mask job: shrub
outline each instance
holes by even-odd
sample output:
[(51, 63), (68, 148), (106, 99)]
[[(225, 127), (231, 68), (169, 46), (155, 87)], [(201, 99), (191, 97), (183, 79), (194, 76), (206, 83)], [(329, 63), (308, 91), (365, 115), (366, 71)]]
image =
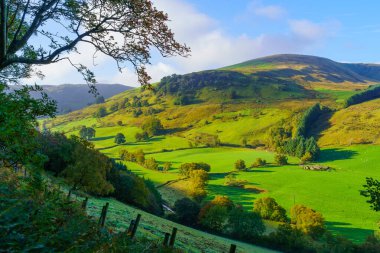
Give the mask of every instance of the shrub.
[(122, 144), (126, 142), (125, 137), (122, 133), (117, 133), (115, 137), (114, 142), (117, 144)]
[(267, 163), (266, 160), (259, 158), (255, 159), (257, 160), (252, 164), (252, 167), (262, 167), (266, 166)]
[(197, 218), (200, 210), (200, 206), (195, 202), (191, 200), (188, 198), (184, 198), (177, 200), (174, 205), (174, 209), (177, 221), (183, 224), (192, 226), (196, 225)]
[(117, 125), (122, 126), (123, 124), (123, 123), (120, 119), (118, 122), (117, 120)]
[(287, 221), (286, 212), (286, 210), (278, 204), (275, 200), (275, 199), (269, 197), (266, 197), (258, 199), (254, 202), (254, 212), (258, 213), (263, 219), (267, 219), (270, 220), (283, 222)]
[(189, 189), (189, 193), (196, 201), (200, 202), (207, 194), (205, 187), (207, 183), (208, 178), (208, 174), (206, 171), (202, 170), (194, 170), (189, 173), (189, 184), (190, 182)]
[(150, 158), (146, 160), (145, 159), (144, 166), (146, 168), (152, 170), (158, 170), (158, 164), (154, 158), (152, 157)]
[(135, 134), (135, 138), (137, 142), (143, 141), (147, 141), (149, 140), (149, 136), (147, 132), (145, 131), (141, 132), (143, 133), (137, 133)]
[(324, 219), (321, 214), (312, 209), (302, 205), (295, 205), (291, 210), (291, 221), (294, 226), (306, 234), (310, 235), (313, 237), (317, 237), (324, 233), (325, 232), (325, 228)]
[(163, 171), (166, 172), (170, 170), (172, 165), (173, 164), (169, 162), (165, 162), (163, 166)]
[(147, 132), (149, 136), (153, 136), (158, 135), (163, 133), (164, 128), (160, 120), (156, 118), (153, 117), (148, 119), (143, 123), (142, 127), (143, 131)]
[(265, 227), (263, 221), (257, 213), (247, 212), (240, 208), (234, 208), (229, 214), (227, 228), (228, 233), (234, 237), (240, 239), (251, 240), (262, 234), (265, 230)]
[(222, 232), (227, 222), (228, 216), (228, 211), (226, 207), (224, 206), (214, 205), (209, 208), (208, 209), (205, 213), (203, 217), (200, 221), (200, 224), (206, 228), (210, 230), (218, 232)]
[(235, 170), (246, 170), (246, 168), (245, 161), (240, 159), (236, 161), (235, 164)]
[(203, 170), (207, 172), (210, 172), (211, 168), (209, 164), (201, 162), (202, 163), (185, 163), (180, 165), (179, 170), (181, 175), (188, 177), (191, 171), (198, 170)]
[(288, 163), (288, 158), (284, 155), (280, 154), (276, 154), (275, 157), (275, 162), (276, 164), (281, 166), (283, 165), (287, 165)]
[(99, 107), (97, 111), (95, 112), (94, 116), (98, 118), (101, 118), (106, 116), (107, 114), (106, 108), (102, 106), (103, 107)]
[(226, 182), (225, 183), (226, 186), (235, 187), (244, 188), (245, 186), (248, 182), (247, 180), (238, 180), (234, 174), (228, 174), (225, 178)]

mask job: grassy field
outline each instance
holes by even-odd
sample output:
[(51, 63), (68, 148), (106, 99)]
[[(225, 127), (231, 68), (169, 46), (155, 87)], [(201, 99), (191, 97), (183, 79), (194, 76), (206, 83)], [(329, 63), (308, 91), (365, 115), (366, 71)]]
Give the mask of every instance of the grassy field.
[[(210, 164), (212, 168), (208, 189), (209, 197), (217, 195), (227, 195), (235, 202), (243, 205), (246, 209), (251, 210), (255, 199), (265, 196), (272, 196), (289, 211), (294, 204), (304, 204), (321, 212), (326, 219), (328, 228), (335, 233), (343, 235), (357, 242), (362, 241), (377, 228), (378, 215), (370, 209), (364, 198), (360, 196), (359, 191), (368, 176), (379, 178), (380, 174), (378, 167), (380, 163), (380, 146), (370, 146), (363, 145), (346, 148), (331, 148), (323, 149), (320, 164), (327, 164), (336, 170), (329, 172), (322, 172), (306, 171), (296, 165), (297, 159), (293, 158), (289, 160), (293, 165), (279, 167), (271, 164), (267, 167), (244, 172), (236, 173), (238, 179), (243, 179), (249, 182), (248, 189), (231, 188), (224, 185), (226, 173), (233, 171), (234, 162), (238, 159), (244, 159), (248, 165), (258, 157), (263, 158), (272, 163), (274, 154), (266, 151), (258, 151), (246, 149), (228, 148), (209, 148), (185, 150), (148, 155), (154, 157), (160, 162), (171, 161), (174, 168), (168, 173), (149, 171), (143, 168), (129, 167), (133, 170), (159, 184), (174, 178), (179, 165), (184, 162), (197, 162), (202, 161)], [(176, 184), (167, 186), (171, 188), (176, 188)], [(182, 182), (178, 182), (179, 187)]]
[(88, 213), (96, 219), (99, 217), (103, 205), (107, 202), (109, 202), (109, 212), (108, 210), (106, 225), (110, 228), (117, 231), (124, 231), (128, 228), (130, 223), (138, 214), (142, 215), (137, 232), (137, 237), (145, 237), (162, 242), (166, 232), (170, 234), (173, 227), (177, 227), (178, 230), (176, 238), (175, 247), (183, 249), (190, 253), (195, 252), (204, 252), (211, 253), (228, 252), (229, 248), (232, 243), (237, 245), (237, 252), (244, 253), (248, 252), (257, 253), (272, 253), (277, 252), (245, 243), (217, 236), (187, 227), (181, 225), (153, 215), (126, 205), (116, 200), (107, 198), (100, 199), (90, 198), (88, 204)]

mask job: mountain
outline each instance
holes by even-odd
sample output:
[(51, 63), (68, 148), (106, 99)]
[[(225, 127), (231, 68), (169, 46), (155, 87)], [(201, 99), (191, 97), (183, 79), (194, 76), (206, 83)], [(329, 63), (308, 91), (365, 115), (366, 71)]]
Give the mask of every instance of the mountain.
[[(59, 85), (42, 85), (43, 89), (51, 99), (54, 99), (57, 103), (57, 113), (60, 114), (69, 112), (81, 109), (91, 104), (95, 103), (96, 97), (95, 99), (94, 95), (89, 93), (89, 88), (87, 84), (63, 84)], [(119, 84), (96, 84), (96, 87), (100, 96), (102, 96), (106, 99), (111, 97), (122, 92), (134, 88), (132, 87)], [(39, 97), (39, 93), (32, 93), (32, 96)]]
[(288, 79), (292, 79), (299, 82), (318, 82), (341, 83), (348, 82), (357, 83), (380, 82), (380, 65), (376, 64), (350, 63), (341, 63), (325, 58), (305, 55), (287, 54), (280, 54), (256, 59), (223, 68), (221, 69), (235, 71), (246, 74), (255, 76)]

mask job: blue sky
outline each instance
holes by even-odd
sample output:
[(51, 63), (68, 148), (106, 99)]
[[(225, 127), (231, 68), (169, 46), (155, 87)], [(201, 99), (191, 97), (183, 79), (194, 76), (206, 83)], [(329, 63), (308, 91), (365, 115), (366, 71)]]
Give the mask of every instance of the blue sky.
[[(380, 63), (380, 18), (378, 14), (380, 7), (380, 1), (370, 0), (365, 1), (349, 0), (301, 0), (202, 0), (153, 0), (157, 8), (168, 12), (171, 21), (169, 25), (174, 31), (178, 40), (189, 45), (192, 50), (191, 57), (183, 59), (179, 57), (163, 58), (153, 50), (152, 65), (147, 68), (154, 81), (158, 81), (164, 76), (175, 73), (179, 74), (221, 67), (272, 54), (289, 53), (307, 54), (320, 56), (343, 62), (365, 62)], [(130, 65), (120, 74), (113, 61), (105, 56), (99, 55), (94, 64), (91, 58), (93, 50), (86, 45), (79, 45), (81, 55), (72, 55), (73, 61), (86, 63), (96, 74), (98, 82), (109, 83), (120, 83), (137, 87), (136, 75)], [(28, 81), (43, 84), (83, 83), (80, 75), (66, 63), (60, 63), (55, 65), (40, 67), (47, 77), (43, 81), (35, 78)]]

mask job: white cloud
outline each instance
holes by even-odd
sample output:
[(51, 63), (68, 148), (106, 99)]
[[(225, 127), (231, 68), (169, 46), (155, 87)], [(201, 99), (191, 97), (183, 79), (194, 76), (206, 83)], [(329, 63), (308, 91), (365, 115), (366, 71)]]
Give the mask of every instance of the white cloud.
[(274, 20), (282, 18), (287, 14), (286, 10), (282, 7), (278, 5), (265, 5), (260, 1), (256, 0), (251, 2), (248, 6), (247, 10), (249, 14), (252, 14)]
[[(233, 36), (227, 33), (220, 22), (201, 12), (184, 0), (155, 0), (154, 3), (158, 9), (167, 12), (170, 18), (169, 26), (174, 32), (177, 40), (191, 47), (191, 56), (187, 58), (178, 57), (162, 58), (155, 55), (152, 60), (153, 65), (147, 66), (147, 71), (152, 77), (153, 82), (159, 81), (164, 76), (175, 73), (180, 74), (207, 69), (212, 69), (234, 64), (262, 56), (281, 53), (302, 53), (320, 44), (332, 35), (338, 26), (336, 23), (315, 23), (309, 20), (289, 20), (284, 24), (284, 20), (278, 21), (285, 25), (285, 29), (279, 33), (263, 33), (255, 37), (244, 34)], [(138, 85), (136, 75), (131, 67), (119, 73), (116, 67), (110, 68), (116, 64), (104, 55), (100, 55), (96, 62), (100, 65), (94, 68), (98, 82), (121, 83), (129, 85)], [(66, 62), (42, 67), (46, 75), (46, 79), (43, 83), (56, 84), (70, 82), (83, 82), (80, 75)], [(254, 1), (251, 6), (256, 14), (272, 19), (284, 17), (287, 12), (280, 7), (273, 5), (265, 5), (258, 1)], [(73, 56), (73, 61), (92, 65), (92, 51), (87, 48), (79, 47), (83, 54)]]

